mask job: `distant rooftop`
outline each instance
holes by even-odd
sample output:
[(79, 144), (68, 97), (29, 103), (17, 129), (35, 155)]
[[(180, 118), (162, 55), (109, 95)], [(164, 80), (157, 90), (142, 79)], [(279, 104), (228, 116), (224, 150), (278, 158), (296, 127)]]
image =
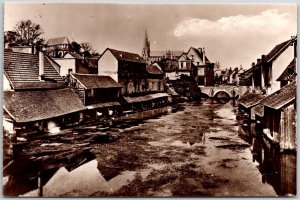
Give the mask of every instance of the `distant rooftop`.
[(163, 51), (150, 51), (150, 57), (161, 57), (166, 56), (167, 53), (169, 53), (174, 56), (177, 57), (179, 57), (183, 52), (184, 54), (184, 51), (176, 50), (175, 51), (171, 50), (167, 50)]
[(139, 55), (135, 53), (132, 53), (118, 50), (109, 48), (107, 48), (104, 52), (99, 59), (101, 59), (102, 55), (107, 51), (110, 51), (117, 60), (128, 61), (132, 62), (136, 62), (145, 63), (145, 60)]
[(56, 38), (52, 38), (47, 41), (48, 46), (58, 45), (65, 44), (70, 44), (70, 43), (67, 37), (58, 37)]

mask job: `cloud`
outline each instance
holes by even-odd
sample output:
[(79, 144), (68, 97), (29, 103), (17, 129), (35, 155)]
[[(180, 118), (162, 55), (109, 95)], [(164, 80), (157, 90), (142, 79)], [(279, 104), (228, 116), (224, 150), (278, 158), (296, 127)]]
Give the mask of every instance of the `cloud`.
[(214, 21), (212, 20), (196, 18), (187, 19), (179, 23), (176, 27), (173, 34), (174, 34), (175, 38), (186, 41), (189, 45), (199, 47), (197, 46), (206, 47), (206, 48), (211, 60), (216, 61), (220, 61), (222, 67), (238, 66), (241, 64), (246, 67), (249, 67), (253, 61), (254, 61), (263, 54), (267, 53), (277, 44), (289, 39), (291, 35), (295, 35), (297, 30), (297, 21), (296, 16), (289, 12), (279, 13), (277, 9), (270, 9), (264, 11), (257, 15), (248, 16), (246, 15), (240, 15), (224, 17)]
[[(204, 19), (195, 18), (186, 20), (177, 25), (173, 34), (177, 37), (190, 36), (198, 36), (204, 34), (225, 35), (223, 34), (232, 35), (236, 35), (242, 33), (252, 33), (259, 34), (274, 35), (279, 33), (287, 29), (291, 29), (291, 25), (294, 24), (295, 18), (289, 13), (280, 13), (275, 9), (272, 9), (261, 12), (259, 15), (251, 16), (239, 15), (235, 16), (225, 17), (215, 21)], [(296, 27), (294, 25), (294, 31), (296, 31)]]

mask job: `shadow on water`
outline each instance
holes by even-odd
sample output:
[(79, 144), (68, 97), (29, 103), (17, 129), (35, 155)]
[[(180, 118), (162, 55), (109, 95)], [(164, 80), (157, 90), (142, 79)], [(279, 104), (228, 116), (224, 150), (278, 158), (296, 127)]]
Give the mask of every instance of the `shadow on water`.
[(3, 187), (3, 194), (6, 196), (16, 196), (21, 195), (36, 189), (40, 189), (40, 196), (42, 196), (42, 189), (47, 183), (55, 174), (60, 168), (65, 168), (69, 172), (70, 172), (77, 168), (94, 159), (96, 157), (91, 153), (86, 150), (83, 154), (74, 156), (74, 159), (70, 160), (70, 162), (56, 161), (58, 160), (52, 160), (52, 164), (45, 165), (45, 164), (38, 161), (34, 161), (27, 159), (20, 159), (14, 160), (10, 167), (3, 172), (3, 180), (4, 178)]
[[(24, 154), (19, 153), (18, 156), (14, 156), (14, 160), (8, 161), (5, 164), (5, 169), (3, 169), (3, 194), (6, 196), (16, 196), (23, 195), (34, 190), (38, 190), (39, 196), (43, 196), (43, 187), (48, 188), (47, 183), (52, 179), (56, 179), (58, 171), (64, 171), (64, 175), (62, 177), (71, 175), (73, 171), (81, 167), (86, 168), (85, 164), (94, 160), (97, 164), (93, 167), (94, 172), (97, 168), (98, 173), (97, 177), (99, 183), (107, 182), (120, 175), (123, 170), (117, 166), (114, 168), (110, 167), (113, 165), (103, 165), (103, 162), (98, 162), (94, 154), (93, 154), (89, 150), (80, 152), (70, 152), (71, 156), (66, 159), (61, 158), (57, 158), (56, 154), (49, 152), (51, 154), (41, 155), (40, 159), (34, 159), (34, 161)], [(175, 105), (134, 113), (123, 116), (114, 121), (109, 128), (104, 130), (124, 129), (142, 124), (149, 119), (157, 119), (164, 115), (166, 115), (184, 110), (184, 103)], [(73, 128), (80, 135), (84, 135), (87, 131), (92, 132), (97, 132), (98, 129), (91, 129), (84, 128)], [(126, 159), (121, 156), (116, 162)], [(103, 135), (101, 135), (101, 140), (103, 143)], [(73, 175), (78, 178), (78, 175)], [(72, 188), (72, 183), (69, 184)], [(85, 169), (80, 169), (84, 171)], [(88, 171), (91, 169), (86, 169)]]
[(272, 185), (276, 193), (281, 196), (290, 195), (296, 195), (296, 151), (281, 151), (278, 145), (271, 144), (262, 134), (257, 132), (255, 128), (255, 124), (251, 124), (241, 124), (239, 128), (239, 137), (240, 137), (251, 145), (251, 149), (253, 158), (253, 162), (258, 162), (258, 169), (262, 176), (262, 183), (266, 183)]

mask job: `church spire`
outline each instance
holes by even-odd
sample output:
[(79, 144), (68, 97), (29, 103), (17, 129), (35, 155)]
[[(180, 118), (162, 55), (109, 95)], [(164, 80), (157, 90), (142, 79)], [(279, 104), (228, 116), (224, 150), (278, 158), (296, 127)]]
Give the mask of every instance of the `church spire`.
[(145, 30), (144, 44), (142, 52), (142, 57), (147, 61), (150, 56), (150, 43), (148, 37), (147, 30)]

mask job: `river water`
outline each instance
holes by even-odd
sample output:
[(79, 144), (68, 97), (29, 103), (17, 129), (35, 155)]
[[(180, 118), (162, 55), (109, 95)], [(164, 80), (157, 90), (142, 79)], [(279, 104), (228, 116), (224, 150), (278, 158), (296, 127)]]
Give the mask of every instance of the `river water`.
[[(248, 137), (240, 137), (241, 124), (236, 119), (237, 111), (233, 101), (223, 102), (217, 102), (213, 100), (207, 100), (202, 102), (186, 103), (128, 115), (116, 120), (110, 128), (104, 130), (113, 135), (117, 135), (118, 139), (111, 142), (93, 142), (89, 144), (90, 156), (86, 159), (81, 160), (75, 167), (66, 165), (40, 171), (38, 169), (22, 171), (16, 174), (8, 175), (3, 178), (4, 195), (13, 196), (38, 196), (42, 189), (42, 195), (46, 197), (93, 196), (275, 196), (285, 194), (290, 192), (283, 193), (281, 181), (283, 178), (278, 177), (278, 168), (262, 167), (266, 164), (258, 156), (263, 150), (256, 147), (261, 146), (259, 141)], [(285, 155), (285, 159), (289, 166), (295, 161), (295, 155), (289, 156)], [(42, 180), (42, 187), (38, 187), (38, 180)]]

